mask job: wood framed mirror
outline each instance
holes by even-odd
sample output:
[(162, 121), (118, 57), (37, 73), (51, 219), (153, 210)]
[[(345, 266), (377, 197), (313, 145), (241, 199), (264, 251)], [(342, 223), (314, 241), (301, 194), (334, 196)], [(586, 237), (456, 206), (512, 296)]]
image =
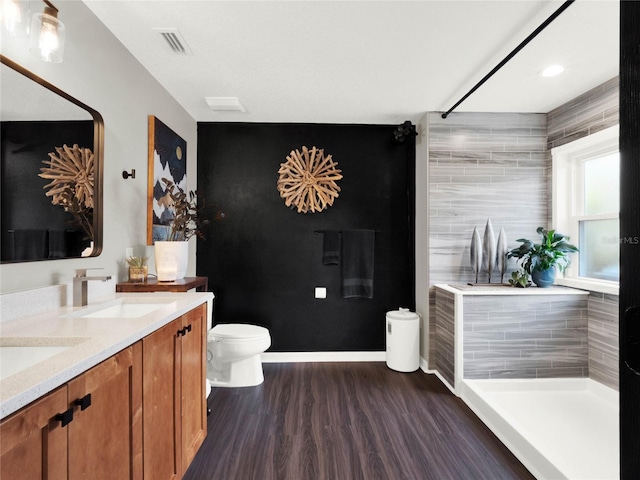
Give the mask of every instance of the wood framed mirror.
[(104, 125), (102, 117), (98, 112), (4, 56), (0, 55), (1, 94), (0, 99), (0, 124), (1, 147), (0, 154), (1, 188), (0, 192), (1, 262), (6, 263), (98, 256), (102, 252), (103, 232), (103, 167)]

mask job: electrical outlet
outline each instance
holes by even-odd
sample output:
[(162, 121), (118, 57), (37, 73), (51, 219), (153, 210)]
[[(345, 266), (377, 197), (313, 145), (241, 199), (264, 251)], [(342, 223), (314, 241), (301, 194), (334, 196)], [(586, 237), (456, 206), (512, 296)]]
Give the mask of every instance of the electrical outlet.
[(326, 287), (315, 287), (315, 298), (318, 299), (326, 299), (327, 291)]

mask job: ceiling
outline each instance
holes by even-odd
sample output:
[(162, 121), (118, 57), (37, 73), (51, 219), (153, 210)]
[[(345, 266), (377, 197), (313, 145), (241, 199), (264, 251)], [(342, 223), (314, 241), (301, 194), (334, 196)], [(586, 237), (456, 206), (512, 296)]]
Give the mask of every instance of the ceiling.
[[(196, 121), (351, 123), (391, 124), (417, 120), (427, 111), (446, 111), (563, 3), (559, 1), (510, 0), (352, 1), (295, 1), (83, 0), (94, 13)], [(455, 111), (512, 112), (546, 112), (618, 74), (619, 2), (615, 0), (577, 0)], [(245, 112), (214, 112), (207, 105), (204, 97), (238, 97)], [(175, 55), (157, 29), (176, 28), (193, 54)], [(538, 74), (545, 66), (555, 63), (564, 64), (565, 72), (558, 77), (544, 78)]]

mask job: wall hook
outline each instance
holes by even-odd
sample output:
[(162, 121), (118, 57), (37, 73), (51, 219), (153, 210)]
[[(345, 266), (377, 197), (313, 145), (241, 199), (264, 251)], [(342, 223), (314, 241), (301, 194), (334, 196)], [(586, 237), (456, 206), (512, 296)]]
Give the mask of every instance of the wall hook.
[(134, 179), (135, 179), (135, 169), (132, 169), (130, 173), (126, 171), (123, 171), (122, 174), (123, 179), (127, 179), (130, 177)]

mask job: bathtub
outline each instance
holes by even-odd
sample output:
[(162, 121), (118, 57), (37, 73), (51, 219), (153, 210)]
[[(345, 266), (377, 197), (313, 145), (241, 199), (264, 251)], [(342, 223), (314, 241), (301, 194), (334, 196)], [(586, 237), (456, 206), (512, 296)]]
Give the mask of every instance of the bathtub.
[(538, 479), (619, 480), (619, 413), (618, 392), (595, 381), (584, 378), (516, 379), (462, 380), (459, 395), (474, 412), (534, 475)]

